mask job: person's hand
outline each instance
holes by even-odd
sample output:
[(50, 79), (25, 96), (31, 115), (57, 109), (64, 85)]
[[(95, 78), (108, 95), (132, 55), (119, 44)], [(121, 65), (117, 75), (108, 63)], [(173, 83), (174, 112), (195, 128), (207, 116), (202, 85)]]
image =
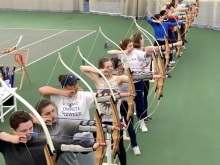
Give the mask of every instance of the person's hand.
[(93, 148), (95, 150), (100, 146), (107, 146), (108, 145), (107, 140), (106, 142), (100, 143), (94, 143)]
[(122, 130), (126, 130), (127, 126), (126, 123), (121, 122), (121, 128)]
[(132, 96), (136, 96), (136, 92), (135, 94), (128, 92), (127, 95), (128, 97)]
[(180, 45), (180, 47), (183, 43), (183, 41), (179, 41), (178, 40), (177, 45)]
[(109, 76), (110, 75), (110, 71), (106, 69), (99, 69), (103, 74), (105, 76)]
[(27, 136), (25, 135), (11, 135), (10, 140), (9, 141), (14, 144), (23, 143), (27, 143)]
[(154, 79), (165, 78), (163, 75), (159, 74), (157, 74), (153, 75), (153, 77)]
[(53, 123), (53, 119), (55, 118), (47, 117), (42, 117), (42, 118), (44, 121), (46, 125), (52, 125)]
[(115, 126), (111, 126), (111, 130), (113, 131), (116, 130), (120, 130), (120, 128)]
[(111, 74), (116, 75), (121, 75), (122, 73), (122, 71), (115, 71), (117, 70), (111, 72), (113, 73)]
[(61, 90), (61, 95), (65, 97), (71, 97), (75, 95), (76, 95), (77, 91), (75, 90)]
[(125, 51), (124, 49), (125, 54), (129, 54), (133, 51), (130, 49), (126, 49)]

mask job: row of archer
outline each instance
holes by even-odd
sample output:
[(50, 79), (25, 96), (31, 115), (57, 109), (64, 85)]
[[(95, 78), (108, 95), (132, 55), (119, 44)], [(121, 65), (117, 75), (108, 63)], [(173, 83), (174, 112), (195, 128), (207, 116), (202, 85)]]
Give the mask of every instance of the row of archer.
[[(176, 49), (176, 56), (177, 60), (181, 55), (181, 51), (180, 53), (181, 48), (186, 49), (185, 44), (186, 43), (187, 43), (186, 39), (185, 39), (193, 22), (198, 15), (199, 9), (199, 0), (196, 0), (195, 3), (190, 4), (184, 3), (183, 4), (183, 0), (173, 0), (169, 3), (168, 3), (163, 7), (161, 7), (161, 10), (159, 14), (156, 14), (147, 20), (149, 24), (153, 27), (155, 35), (156, 40), (158, 45), (166, 44), (168, 43), (172, 43), (176, 41), (181, 41), (183, 42), (182, 46), (177, 46)], [(175, 51), (175, 49), (170, 49), (172, 50), (167, 49), (165, 53), (165, 68), (169, 67), (170, 65), (172, 68), (172, 64), (176, 63), (173, 59), (173, 51)]]
[[(176, 54), (177, 60), (181, 55), (181, 45), (184, 49), (184, 44), (187, 32), (188, 33), (194, 19), (198, 14), (199, 4), (198, 0), (194, 3), (190, 5), (183, 4), (177, 4), (180, 3), (176, 0), (172, 0), (172, 2), (165, 6), (166, 10), (162, 10), (159, 15), (158, 13), (147, 21), (153, 26), (155, 34), (155, 47), (147, 46), (149, 47), (144, 47), (144, 41), (143, 36), (139, 33), (132, 35), (131, 39), (133, 43), (133, 47), (132, 48), (132, 44), (130, 44), (129, 38), (123, 39), (120, 43), (120, 47), (122, 51), (115, 50), (113, 51), (108, 51), (109, 54), (119, 54), (120, 61), (118, 58), (113, 58), (113, 65), (116, 69), (115, 73), (120, 74), (124, 72), (122, 66), (125, 66), (126, 61), (129, 61), (130, 68), (134, 71), (145, 72), (149, 69), (150, 71), (154, 70), (154, 73), (160, 73), (165, 77), (172, 69), (170, 71), (166, 70), (167, 72), (161, 70), (168, 68), (170, 62), (173, 62), (172, 57), (171, 48), (176, 47)], [(138, 101), (142, 100), (136, 96), (136, 106), (137, 116), (140, 121), (141, 129), (144, 133), (148, 130), (143, 123), (143, 117), (145, 121), (150, 121), (153, 119), (146, 113), (148, 108), (146, 104), (147, 104), (147, 97), (149, 89), (149, 84), (146, 80), (143, 85), (147, 88), (144, 92), (145, 100), (145, 106)], [(146, 57), (152, 56), (150, 52), (154, 52), (155, 54), (152, 54), (153, 64), (154, 65), (150, 65), (150, 60), (145, 59), (146, 65), (141, 67), (140, 69), (140, 65), (136, 65), (131, 61), (135, 60), (133, 54), (136, 54), (136, 57), (140, 58), (141, 55), (133, 51), (133, 48), (139, 49), (149, 53)], [(131, 144), (133, 148), (135, 156), (141, 154), (138, 146), (137, 147), (136, 136), (133, 127), (127, 130), (130, 130), (129, 134), (131, 138)], [(158, 99), (163, 95), (163, 91), (164, 81), (161, 77), (159, 80), (156, 80), (153, 88), (155, 92), (157, 88), (159, 88)], [(162, 66), (160, 55), (157, 60), (154, 56), (160, 50), (166, 50), (162, 53), (160, 53), (164, 66), (160, 68), (157, 65), (155, 61), (159, 60), (160, 66)], [(139, 30), (144, 34), (145, 30), (136, 24)], [(104, 47), (108, 49), (108, 42), (105, 42)], [(181, 31), (178, 29), (181, 24), (182, 26)], [(127, 57), (123, 56), (123, 52), (127, 54)], [(137, 89), (141, 89), (135, 83)], [(183, 19), (183, 21), (178, 22), (179, 19)], [(143, 109), (141, 114), (139, 109)], [(175, 31), (175, 26), (178, 26)], [(90, 76), (91, 79), (96, 83)], [(171, 30), (171, 34), (169, 33)], [(139, 66), (139, 68), (136, 67)], [(150, 68), (147, 67), (150, 66)], [(86, 70), (89, 71), (89, 69)]]
[[(75, 117), (79, 119), (79, 115), (83, 116), (83, 113), (86, 117), (89, 112), (81, 113), (77, 110), (83, 109), (85, 110), (90, 109), (89, 107), (93, 105), (95, 99), (89, 93), (83, 93), (78, 91), (77, 84), (78, 86), (77, 78), (71, 75), (67, 75), (66, 77), (60, 76), (60, 82), (63, 90), (56, 89), (51, 87), (43, 87), (39, 89), (40, 92), (44, 97), (49, 98), (54, 102), (58, 108), (58, 112), (59, 116), (63, 115), (68, 118), (73, 118)], [(113, 73), (116, 74), (121, 74), (120, 63), (116, 65), (118, 58), (113, 58), (114, 64), (108, 59), (101, 59), (99, 69), (104, 75), (111, 83), (110, 84), (114, 83), (114, 80), (111, 81), (111, 78), (114, 77), (111, 72), (113, 67), (117, 70), (119, 68), (118, 72)], [(103, 84), (103, 86), (98, 86), (97, 89), (109, 89), (109, 86), (105, 87), (107, 82), (104, 82), (104, 77), (100, 78), (94, 77), (93, 73), (99, 74), (98, 70), (94, 70), (94, 67), (82, 66), (81, 69), (85, 75), (86, 74), (90, 78), (97, 84)], [(128, 56), (133, 57), (130, 55), (135, 55), (134, 52), (137, 52), (141, 54), (142, 57), (142, 53), (138, 52), (139, 51), (134, 51), (130, 49), (133, 43), (131, 39), (123, 39), (120, 45), (124, 51), (109, 51), (109, 54), (118, 54), (123, 56), (123, 52), (126, 52)], [(107, 123), (112, 122), (105, 119), (109, 119), (113, 116), (108, 112), (110, 105), (104, 102), (99, 104), (108, 110), (101, 110), (104, 112), (105, 116), (103, 121), (107, 121)], [(50, 126), (50, 120), (55, 121), (54, 108), (49, 107), (50, 111), (51, 112), (44, 114), (50, 117), (42, 117), (45, 119), (50, 118), (44, 121)], [(119, 83), (122, 82), (128, 82), (125, 76), (116, 76), (120, 78), (119, 79), (115, 77)], [(28, 147), (24, 148), (30, 152), (28, 153), (40, 153), (32, 148), (30, 148), (27, 142)], [(153, 75), (149, 75), (150, 78), (154, 78), (158, 78), (162, 81), (164, 77), (157, 75), (153, 77)], [(121, 164), (126, 164), (126, 159), (119, 155), (120, 160)], [(122, 143), (120, 139), (119, 146), (120, 154), (124, 154), (123, 153)], [(127, 57), (125, 58), (121, 57), (121, 62), (125, 64), (123, 66), (127, 65), (126, 61)], [(37, 164), (38, 160), (32, 155), (28, 156), (34, 160)], [(136, 65), (129, 62), (129, 65), (135, 69)], [(109, 91), (100, 90), (99, 94), (100, 93), (109, 93)], [(55, 122), (51, 126), (51, 131), (54, 131), (55, 125), (53, 125)], [(147, 68), (148, 66), (146, 60), (145, 63), (144, 68)], [(77, 100), (76, 96), (79, 97), (81, 93), (82, 98), (81, 96), (79, 100)], [(26, 135), (36, 135), (36, 133), (30, 133)], [(133, 95), (126, 94), (130, 99)], [(87, 159), (86, 155), (81, 156), (85, 159)], [(39, 130), (37, 135), (42, 135)], [(67, 129), (67, 124), (63, 128)], [(98, 157), (95, 162), (98, 163)], [(16, 129), (15, 133), (20, 130)], [(131, 93), (129, 94), (134, 94), (130, 89)], [(101, 154), (101, 158), (103, 158), (103, 154)], [(143, 78), (147, 80), (147, 77)], [(127, 104), (124, 101), (123, 104)], [(121, 130), (120, 132), (120, 138), (121, 136)], [(59, 135), (57, 132), (55, 135)], [(21, 140), (26, 140), (24, 139), (18, 139)], [(155, 63), (154, 67), (157, 65)], [(128, 43), (126, 46), (126, 42)], [(147, 53), (143, 53), (145, 55)], [(89, 96), (85, 95), (89, 94)], [(129, 101), (128, 103), (129, 107)], [(123, 108), (128, 109), (129, 108)], [(92, 164), (92, 162), (89, 163)]]

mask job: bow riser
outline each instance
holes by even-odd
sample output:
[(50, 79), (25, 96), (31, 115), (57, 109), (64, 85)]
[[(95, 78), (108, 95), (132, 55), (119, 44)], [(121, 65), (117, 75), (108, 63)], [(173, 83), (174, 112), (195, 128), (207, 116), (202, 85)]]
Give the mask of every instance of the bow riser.
[[(128, 122), (130, 118), (133, 114), (134, 104), (134, 96), (130, 96), (127, 101), (128, 105), (128, 109), (126, 118), (127, 120)], [(129, 79), (129, 84), (128, 82), (129, 86), (128, 86), (129, 88), (129, 92), (135, 94), (135, 88), (133, 80), (132, 75), (130, 68), (127, 68), (126, 71), (127, 71), (127, 75)]]
[(130, 96), (127, 101), (128, 103), (128, 110), (126, 118), (127, 121), (129, 121), (130, 117), (133, 116), (134, 102), (134, 96)]
[(51, 156), (48, 146), (47, 144), (44, 149), (45, 158), (46, 158), (47, 165), (56, 165), (55, 159), (56, 161), (56, 155)]
[[(176, 48), (177, 46), (176, 58), (178, 59), (180, 56), (181, 49), (181, 45), (177, 45)], [(180, 29), (177, 27), (178, 39), (178, 41), (181, 41), (182, 40), (181, 37)]]
[(165, 34), (164, 36), (165, 44), (166, 49), (165, 60), (166, 60), (165, 63), (165, 68), (167, 68), (169, 64), (170, 54), (170, 50), (169, 45), (168, 38)]
[[(102, 129), (104, 128), (100, 127), (101, 125), (102, 127), (101, 117), (98, 112), (98, 110), (96, 110), (94, 114), (95, 119), (97, 124), (96, 123), (97, 131), (96, 142), (101, 143), (105, 142), (104, 134)], [(95, 153), (96, 157), (96, 165), (102, 165), (102, 164), (104, 157), (104, 151), (106, 147), (104, 146), (100, 146), (96, 149)]]
[[(158, 89), (159, 87), (158, 92), (158, 99), (159, 101), (162, 96), (163, 98), (163, 92), (164, 82), (164, 78), (159, 78), (158, 83)], [(159, 65), (160, 74), (165, 77), (165, 73), (166, 75), (165, 70), (164, 63), (161, 57), (161, 56), (158, 55), (158, 60), (160, 67)]]
[[(152, 57), (154, 65), (154, 72), (160, 73), (159, 72), (159, 68), (158, 64), (157, 57), (156, 57), (154, 52), (152, 52)], [(155, 79), (154, 82), (153, 91), (156, 92), (158, 88), (158, 79)]]
[[(112, 108), (112, 116), (113, 120), (112, 125), (119, 128), (121, 127), (120, 124), (121, 126), (120, 120), (118, 114), (117, 106), (115, 102), (112, 97), (111, 97), (109, 101)], [(119, 150), (119, 145), (120, 135), (120, 131), (119, 131), (115, 129), (112, 133), (112, 137), (114, 142), (112, 153), (112, 157), (115, 158), (116, 155)]]

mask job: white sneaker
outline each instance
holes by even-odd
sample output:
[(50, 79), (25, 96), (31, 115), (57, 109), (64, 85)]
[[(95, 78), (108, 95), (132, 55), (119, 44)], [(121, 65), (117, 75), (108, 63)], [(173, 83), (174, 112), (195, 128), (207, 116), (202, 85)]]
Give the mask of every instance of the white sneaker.
[(145, 123), (143, 119), (140, 123), (140, 128), (142, 131), (143, 132), (147, 132), (148, 130), (148, 128), (147, 128)]
[(136, 155), (137, 156), (141, 154), (140, 150), (138, 146), (134, 147), (133, 148), (134, 155)]
[(173, 61), (170, 61), (171, 64), (175, 64), (177, 62)]

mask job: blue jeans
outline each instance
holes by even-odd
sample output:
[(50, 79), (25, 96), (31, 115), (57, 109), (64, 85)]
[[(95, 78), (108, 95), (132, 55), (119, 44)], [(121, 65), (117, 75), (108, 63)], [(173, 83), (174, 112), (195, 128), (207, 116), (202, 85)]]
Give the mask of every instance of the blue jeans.
[[(132, 148), (138, 146), (137, 143), (135, 129), (134, 127), (133, 116), (131, 116), (131, 120), (129, 126), (128, 124), (128, 129), (127, 129), (130, 139)], [(127, 115), (128, 107), (127, 101), (122, 101), (120, 108), (120, 111), (122, 118), (123, 116), (127, 125), (129, 121), (126, 120)]]
[(138, 81), (140, 82), (134, 83), (135, 87), (136, 91), (137, 89), (136, 94), (137, 94), (135, 98), (136, 108), (136, 115), (139, 120), (143, 119), (143, 118), (147, 117), (147, 111), (145, 111), (146, 109), (145, 110), (144, 95), (144, 85), (143, 81)]

